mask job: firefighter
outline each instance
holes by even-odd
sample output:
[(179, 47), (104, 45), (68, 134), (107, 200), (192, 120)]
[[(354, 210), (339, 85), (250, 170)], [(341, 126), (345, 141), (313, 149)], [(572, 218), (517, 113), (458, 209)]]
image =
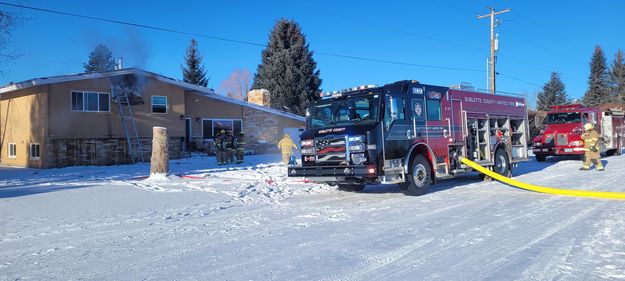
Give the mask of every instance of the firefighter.
[(245, 145), (244, 132), (240, 131), (236, 140), (236, 163), (238, 164), (243, 163), (244, 159)]
[(583, 166), (579, 170), (589, 170), (594, 161), (597, 171), (603, 171), (604, 169), (602, 164), (598, 146), (599, 140), (599, 136), (597, 132), (594, 128), (593, 124), (587, 122), (584, 126), (585, 132), (580, 136), (584, 142), (584, 152), (585, 150)]
[(218, 165), (224, 165), (225, 163), (226, 146), (225, 143), (225, 130), (221, 130), (215, 138), (216, 156), (217, 161)]
[(233, 135), (231, 130), (227, 130), (225, 138), (226, 150), (225, 164), (229, 164), (234, 163), (233, 159), (235, 150), (235, 138)]
[(282, 155), (282, 161), (285, 165), (288, 164), (291, 157), (293, 153), (293, 149), (297, 149), (297, 145), (293, 142), (289, 134), (284, 134), (283, 138), (279, 141), (278, 146), (278, 147), (281, 151)]

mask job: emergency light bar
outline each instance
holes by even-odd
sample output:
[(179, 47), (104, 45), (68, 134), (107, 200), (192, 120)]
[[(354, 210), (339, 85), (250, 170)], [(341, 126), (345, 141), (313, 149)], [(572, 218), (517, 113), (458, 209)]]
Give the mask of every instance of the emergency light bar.
[(328, 92), (322, 93), (324, 92), (319, 93), (320, 98), (327, 98), (334, 97), (332, 98), (341, 97), (343, 93), (344, 93), (372, 88), (378, 87), (379, 86), (373, 84), (369, 84), (367, 85), (363, 85), (350, 88), (348, 88), (336, 91)]
[(568, 105), (558, 105), (552, 106), (550, 107), (552, 110), (556, 110), (581, 109), (585, 107), (581, 104), (570, 104)]

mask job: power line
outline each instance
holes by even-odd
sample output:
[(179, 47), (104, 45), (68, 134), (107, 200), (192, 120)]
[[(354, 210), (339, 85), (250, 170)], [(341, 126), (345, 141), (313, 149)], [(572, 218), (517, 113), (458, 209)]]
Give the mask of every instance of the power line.
[(291, 1), (291, 2), (308, 9), (313, 10), (318, 12), (336, 17), (345, 20), (359, 23), (368, 25), (382, 29), (400, 33), (411, 36), (428, 40), (447, 44), (474, 50), (479, 51), (485, 51), (485, 49), (461, 43), (439, 38), (434, 37), (422, 34), (411, 32), (404, 29), (383, 25), (358, 18), (354, 17), (347, 16), (340, 14), (324, 10), (311, 6), (303, 4), (297, 1)]
[[(265, 47), (268, 45), (259, 43), (222, 37), (213, 36), (209, 35), (161, 27), (151, 25), (141, 24), (118, 20), (84, 15), (54, 10), (22, 5), (3, 2), (0, 2), (0, 5), (8, 6), (55, 14), (79, 18), (112, 23), (129, 26), (154, 30), (178, 34), (187, 35), (216, 40), (233, 43), (255, 46)], [(346, 55), (320, 51), (314, 51), (314, 53), (321, 55), (356, 60), (390, 64), (417, 67), (437, 69), (474, 72), (481, 72), (481, 70), (477, 69), (428, 65), (411, 63), (380, 59)]]

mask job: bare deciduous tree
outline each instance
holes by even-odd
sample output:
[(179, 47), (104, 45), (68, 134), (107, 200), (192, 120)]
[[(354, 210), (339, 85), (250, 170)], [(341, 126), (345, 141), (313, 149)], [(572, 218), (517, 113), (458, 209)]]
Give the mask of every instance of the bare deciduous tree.
[(227, 79), (222, 81), (218, 89), (219, 93), (223, 94), (235, 99), (242, 100), (247, 100), (247, 94), (250, 88), (250, 82), (251, 76), (249, 70), (245, 69), (236, 69), (231, 73)]
[[(0, 11), (0, 62), (3, 64), (14, 59), (18, 56), (17, 54), (8, 50), (8, 45), (12, 36), (12, 31), (16, 26), (19, 20), (19, 17), (12, 13), (4, 11)], [(0, 68), (0, 76), (4, 75), (6, 72)]]

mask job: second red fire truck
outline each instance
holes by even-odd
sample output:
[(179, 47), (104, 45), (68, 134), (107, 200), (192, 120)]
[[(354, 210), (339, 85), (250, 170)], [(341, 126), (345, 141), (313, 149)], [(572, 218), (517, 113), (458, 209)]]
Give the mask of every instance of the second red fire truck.
[(588, 107), (578, 104), (553, 106), (546, 116), (545, 120), (546, 126), (542, 133), (533, 139), (533, 151), (537, 161), (542, 162), (549, 156), (580, 155), (584, 155), (584, 144), (581, 138), (584, 124), (591, 123), (595, 125), (595, 128), (601, 137), (599, 144), (600, 152), (609, 156), (616, 154), (620, 155), (624, 146), (625, 140), (624, 113), (619, 110), (610, 110), (602, 111), (598, 108)]
[(469, 90), (422, 84), (416, 81), (400, 81), (380, 87), (360, 87), (325, 95), (323, 99), (312, 104), (308, 109), (306, 130), (301, 134), (301, 165), (288, 167), (288, 175), (292, 177), (306, 177), (314, 181), (337, 185), (340, 189), (358, 191), (362, 190), (367, 183), (399, 184), (401, 191), (408, 195), (420, 195), (427, 192), (429, 185), (440, 179), (450, 178), (472, 170), (459, 161), (459, 157), (466, 157), (503, 175), (510, 176), (512, 166), (516, 163), (527, 160), (527, 114), (525, 100), (521, 97), (489, 94)]

